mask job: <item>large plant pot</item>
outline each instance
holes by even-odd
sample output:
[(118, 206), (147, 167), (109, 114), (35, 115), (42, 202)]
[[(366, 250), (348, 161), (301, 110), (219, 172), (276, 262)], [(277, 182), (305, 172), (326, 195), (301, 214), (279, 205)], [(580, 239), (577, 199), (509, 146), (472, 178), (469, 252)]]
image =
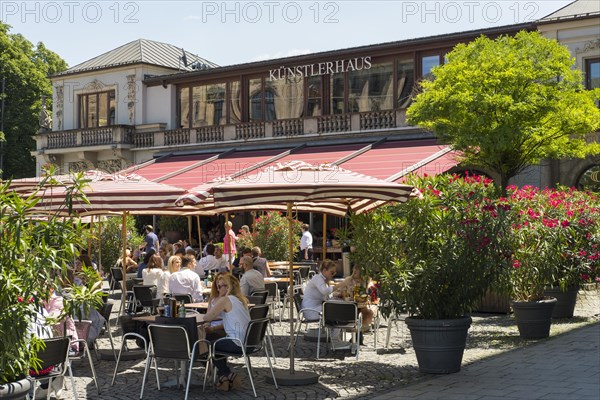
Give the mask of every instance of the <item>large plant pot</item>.
[(0, 385), (0, 399), (4, 400), (7, 399), (24, 399), (31, 388), (31, 381), (25, 378), (18, 381), (12, 382), (5, 384)]
[(424, 320), (410, 317), (406, 319), (406, 323), (410, 331), (414, 350), (415, 350), (420, 371), (425, 373), (442, 374), (454, 373), (460, 371), (468, 330), (473, 320), (469, 317), (464, 317), (457, 319), (433, 320)]
[(476, 308), (477, 312), (486, 313), (497, 313), (510, 314), (510, 296), (506, 294), (499, 293), (492, 290), (488, 290), (483, 298), (481, 299)]
[(511, 305), (513, 309), (519, 332), (522, 338), (531, 339), (537, 339), (549, 337), (552, 313), (557, 302), (556, 298), (551, 298), (543, 300), (531, 302), (517, 301), (513, 301)]
[(557, 299), (557, 303), (553, 310), (551, 318), (572, 318), (574, 314), (578, 292), (579, 291), (578, 287), (569, 287), (566, 291), (562, 291), (559, 287), (553, 287), (551, 288), (547, 288), (543, 294), (547, 297), (552, 297)]

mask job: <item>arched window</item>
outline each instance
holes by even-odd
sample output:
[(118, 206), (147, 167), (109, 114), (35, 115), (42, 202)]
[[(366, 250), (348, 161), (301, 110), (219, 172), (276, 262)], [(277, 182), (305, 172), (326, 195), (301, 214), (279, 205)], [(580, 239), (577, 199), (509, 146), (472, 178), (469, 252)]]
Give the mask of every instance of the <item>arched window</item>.
[(578, 189), (583, 190), (587, 190), (595, 192), (600, 194), (600, 165), (597, 164), (590, 167), (582, 173), (577, 181), (576, 185)]

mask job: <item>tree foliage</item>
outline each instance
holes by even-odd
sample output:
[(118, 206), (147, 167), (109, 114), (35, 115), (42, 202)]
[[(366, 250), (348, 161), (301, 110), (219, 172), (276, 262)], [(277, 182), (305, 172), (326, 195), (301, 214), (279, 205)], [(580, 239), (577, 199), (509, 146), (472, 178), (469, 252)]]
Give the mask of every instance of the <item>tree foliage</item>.
[(6, 80), (4, 99), (5, 103), (4, 113), (4, 165), (3, 178), (10, 178), (35, 176), (35, 159), (31, 156), (30, 152), (35, 149), (35, 143), (32, 137), (38, 130), (42, 95), (48, 96), (48, 106), (50, 106), (52, 95), (52, 88), (48, 75), (54, 74), (67, 69), (67, 64), (57, 54), (49, 50), (40, 42), (35, 46), (20, 34), (13, 34), (9, 33), (10, 26), (0, 22), (0, 86), (3, 76)]
[(600, 90), (588, 91), (583, 89), (581, 72), (575, 68), (568, 49), (556, 41), (545, 38), (538, 33), (521, 31), (515, 36), (502, 36), (493, 41), (483, 36), (468, 44), (459, 44), (447, 56), (447, 63), (432, 70), (435, 79), (422, 82), (422, 91), (416, 98), (407, 113), (409, 123), (433, 131), (440, 141), (448, 144), (463, 154), (465, 163), (492, 171), (498, 174), (502, 188), (506, 188), (509, 179), (527, 167), (543, 159), (571, 157), (580, 158), (600, 153), (600, 145), (588, 136), (600, 128), (600, 111), (594, 101), (600, 98)]

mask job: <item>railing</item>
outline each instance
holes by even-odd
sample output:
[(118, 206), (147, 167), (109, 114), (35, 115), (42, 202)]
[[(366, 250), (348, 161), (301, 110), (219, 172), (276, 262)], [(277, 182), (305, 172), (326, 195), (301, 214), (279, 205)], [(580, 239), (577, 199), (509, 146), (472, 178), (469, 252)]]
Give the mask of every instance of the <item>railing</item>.
[(361, 113), (360, 116), (360, 130), (382, 129), (387, 128), (392, 128), (396, 127), (396, 115), (395, 111), (391, 110), (381, 111)]
[(224, 141), (224, 128), (221, 124), (217, 126), (209, 126), (197, 128), (196, 133), (196, 143), (205, 143), (220, 142)]
[(317, 132), (319, 133), (342, 132), (349, 131), (351, 126), (350, 121), (350, 114), (338, 114), (334, 115), (330, 115), (317, 117)]
[(109, 144), (113, 142), (113, 127), (105, 127), (103, 128), (88, 129), (81, 131), (81, 145), (84, 146), (102, 145)]
[(241, 123), (236, 125), (235, 140), (245, 140), (263, 138), (265, 137), (265, 122), (249, 122), (247, 123)]
[(285, 119), (283, 120), (276, 120), (272, 121), (273, 127), (273, 137), (291, 136), (295, 136), (304, 134), (304, 124), (302, 119)]
[(64, 132), (49, 133), (47, 136), (47, 148), (49, 149), (64, 148), (77, 147), (77, 131), (62, 131)]
[(141, 133), (137, 132), (132, 135), (133, 137), (133, 144), (135, 148), (143, 148), (154, 147), (154, 132), (143, 132)]
[(47, 140), (46, 149), (57, 149), (77, 147), (102, 146), (113, 144), (132, 144), (132, 134), (134, 130), (133, 126), (121, 125), (94, 128), (76, 129), (57, 132), (50, 132), (46, 134)]
[(175, 146), (189, 144), (190, 142), (190, 128), (181, 128), (172, 130), (164, 131), (164, 144), (167, 146)]

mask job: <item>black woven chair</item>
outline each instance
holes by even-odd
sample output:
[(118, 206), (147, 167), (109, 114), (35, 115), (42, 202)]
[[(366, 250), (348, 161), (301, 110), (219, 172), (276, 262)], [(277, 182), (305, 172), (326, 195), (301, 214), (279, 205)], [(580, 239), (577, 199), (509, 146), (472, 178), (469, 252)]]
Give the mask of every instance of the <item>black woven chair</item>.
[[(294, 342), (297, 341), (300, 331), (302, 323), (308, 328), (308, 324), (313, 323), (318, 324), (319, 332), (319, 336), (320, 334), (322, 312), (317, 310), (309, 309), (302, 309), (302, 294), (297, 291), (294, 295), (294, 304), (297, 314), (297, 328)], [(304, 315), (306, 311), (310, 311), (317, 312), (320, 318), (308, 318)], [(317, 354), (319, 353), (320, 339), (317, 343)]]
[(250, 302), (253, 304), (266, 304), (266, 303), (269, 293), (267, 290), (261, 290), (259, 291), (253, 291), (251, 294), (251, 296), (260, 298), (260, 301), (258, 302)]
[(152, 314), (156, 314), (156, 309), (160, 303), (160, 299), (157, 295), (157, 287), (154, 285), (134, 285), (133, 290), (135, 301), (137, 305), (149, 310)]
[(57, 337), (59, 338), (44, 339), (45, 348), (38, 353), (37, 356), (41, 363), (40, 371), (45, 370), (52, 366), (54, 367), (49, 373), (42, 375), (33, 375), (30, 373), (29, 379), (32, 380), (33, 392), (31, 398), (35, 399), (37, 386), (37, 382), (48, 381), (48, 393), (52, 385), (53, 378), (64, 376), (67, 370), (68, 370), (72, 386), (73, 394), (73, 398), (76, 400), (78, 399), (71, 367), (68, 354), (71, 340), (67, 337)]
[[(270, 304), (263, 304), (261, 305), (256, 305), (248, 310), (249, 312), (251, 320), (257, 320), (261, 319), (268, 318), (269, 314)], [(272, 340), (274, 336), (273, 330), (271, 325), (269, 324), (266, 338), (267, 338), (269, 346), (273, 360), (273, 363), (276, 364), (276, 359), (273, 347)]]
[[(355, 302), (335, 301), (325, 301), (322, 306), (322, 311), (321, 326), (326, 330), (328, 339), (330, 338), (332, 329), (339, 329), (343, 332), (352, 332), (352, 352), (356, 354), (356, 359), (358, 360), (360, 347), (359, 342), (360, 329), (362, 324), (362, 315), (358, 313), (358, 308)], [(335, 338), (331, 338), (332, 351), (336, 351)], [(319, 330), (318, 339), (320, 343), (321, 330)], [(319, 357), (319, 345), (317, 351), (317, 360)]]
[[(189, 392), (193, 363), (198, 361), (204, 364), (205, 368), (203, 391), (204, 391), (211, 361), (211, 355), (210, 342), (204, 339), (198, 339), (197, 321), (195, 317), (187, 318), (179, 318), (157, 317), (157, 323), (149, 325), (150, 348), (146, 360), (140, 396), (142, 400), (144, 388), (151, 362), (154, 360), (158, 391), (160, 388), (160, 383), (158, 373), (158, 359), (166, 359), (178, 361), (186, 361), (188, 369), (186, 387), (185, 399), (187, 400)], [(179, 370), (176, 375), (179, 377)]]
[(99, 336), (94, 340), (94, 350), (97, 358), (99, 361), (100, 357), (98, 350), (98, 338), (103, 334), (107, 334), (109, 338), (110, 343), (113, 355), (116, 360), (116, 351), (115, 351), (113, 339), (110, 327), (110, 318), (113, 306), (113, 303), (104, 303), (98, 311), (102, 316), (105, 320), (104, 324)]
[[(122, 329), (123, 333), (121, 346), (118, 354), (111, 384), (113, 387), (116, 377), (120, 360), (124, 349), (127, 354), (136, 351), (134, 350), (130, 350), (128, 346), (128, 341), (134, 340), (139, 347), (143, 347), (145, 358), (147, 357), (148, 349), (148, 342), (146, 338), (138, 332), (139, 322), (132, 320), (133, 315), (122, 315), (124, 316), (119, 316), (118, 321)], [(141, 314), (140, 316), (145, 314)]]
[(191, 295), (190, 294), (176, 293), (172, 293), (174, 294), (170, 294), (170, 297), (176, 299), (178, 303), (182, 301), (186, 304), (193, 303), (193, 300)]
[[(264, 348), (267, 358), (275, 387), (278, 388), (278, 386), (271, 362), (271, 358), (268, 351), (268, 347), (264, 346), (267, 329), (269, 322), (269, 318), (251, 320), (248, 324), (243, 344), (239, 339), (229, 337), (218, 339), (213, 342), (213, 358), (234, 357), (243, 357), (255, 398), (257, 395), (252, 375), (252, 371), (249, 356), (258, 352)], [(236, 342), (241, 348), (241, 354), (216, 350), (218, 343), (223, 340), (231, 340)], [(216, 380), (216, 368), (214, 374), (214, 380)]]

